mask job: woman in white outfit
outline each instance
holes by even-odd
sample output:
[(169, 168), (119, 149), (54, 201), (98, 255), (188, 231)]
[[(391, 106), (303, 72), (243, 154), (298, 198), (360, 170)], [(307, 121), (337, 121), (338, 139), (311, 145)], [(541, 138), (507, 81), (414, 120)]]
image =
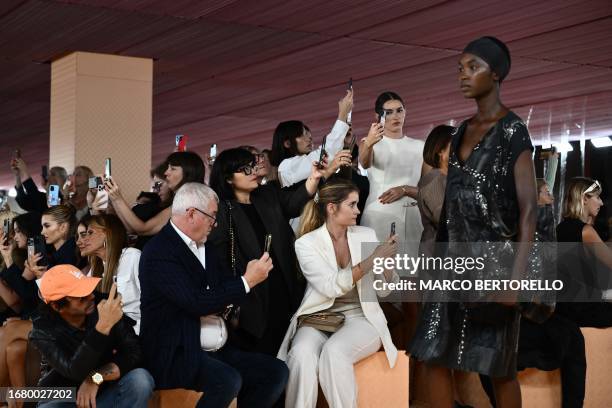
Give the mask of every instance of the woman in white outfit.
[[(407, 137), (403, 133), (405, 110), (404, 104), (400, 96), (393, 92), (384, 92), (376, 99), (375, 108), (377, 123), (373, 123), (367, 136), (360, 142), (359, 157), (360, 163), (367, 171), (370, 184), (370, 191), (361, 220), (361, 225), (374, 228), (379, 237), (387, 233), (392, 222), (395, 222), (400, 242), (414, 242), (415, 254), (423, 230), (418, 207), (412, 204), (418, 195), (416, 187), (421, 175), (423, 162), (422, 155), (425, 142)], [(385, 118), (383, 127), (380, 121), (383, 114)]]
[[(319, 161), (322, 146), (313, 149), (312, 134), (307, 126), (301, 121), (293, 120), (279, 123), (274, 133), (270, 161), (273, 166), (278, 166), (278, 177), (281, 187), (289, 187), (309, 177), (313, 161)], [(343, 148), (344, 138), (349, 129), (348, 120), (348, 115), (353, 105), (353, 94), (350, 89), (338, 103), (338, 117), (326, 139), (325, 149), (328, 157), (332, 158)], [(346, 155), (350, 160), (350, 151)]]
[(97, 289), (103, 293), (108, 293), (115, 279), (117, 284), (117, 291), (122, 297), (122, 307), (124, 314), (135, 321), (134, 331), (139, 335), (140, 317), (140, 298), (139, 263), (141, 253), (139, 249), (127, 247), (127, 232), (119, 218), (114, 215), (103, 214), (94, 216), (84, 221), (87, 227), (84, 233), (79, 230), (79, 249), (82, 256), (88, 256), (91, 269), (89, 275), (102, 278)]
[[(293, 317), (277, 357), (287, 362), (290, 373), (286, 394), (285, 406), (296, 408), (316, 406), (319, 382), (330, 407), (346, 408), (357, 407), (357, 389), (353, 366), (357, 362), (377, 352), (383, 344), (390, 367), (395, 366), (397, 351), (392, 342), (385, 317), (377, 301), (373, 286), (375, 280), (398, 282), (394, 270), (377, 270), (378, 274), (373, 273), (374, 259), (394, 256), (397, 250), (396, 236), (390, 237), (388, 241), (376, 247), (378, 240), (373, 229), (356, 226), (358, 195), (358, 188), (348, 180), (336, 179), (325, 184), (313, 201), (308, 202), (303, 214), (299, 232), (303, 234), (295, 243), (296, 253), (303, 273), (307, 280), (307, 287), (302, 303)], [(334, 334), (305, 324), (298, 325), (298, 317), (322, 311), (342, 313), (345, 317), (344, 323)], [(372, 243), (370, 251), (365, 249), (365, 243)]]

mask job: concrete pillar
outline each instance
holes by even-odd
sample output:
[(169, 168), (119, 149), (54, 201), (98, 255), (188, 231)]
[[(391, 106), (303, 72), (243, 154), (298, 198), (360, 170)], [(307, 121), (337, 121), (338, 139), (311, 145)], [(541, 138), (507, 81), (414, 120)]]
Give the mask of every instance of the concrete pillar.
[(112, 157), (112, 176), (119, 184), (125, 198), (130, 202), (134, 200), (139, 191), (148, 189), (151, 164), (152, 128), (152, 95), (153, 63), (151, 59), (82, 52), (74, 52), (53, 62), (51, 72), (50, 157), (49, 166), (63, 166), (70, 172), (78, 165), (87, 165), (97, 174), (103, 174), (105, 157)]

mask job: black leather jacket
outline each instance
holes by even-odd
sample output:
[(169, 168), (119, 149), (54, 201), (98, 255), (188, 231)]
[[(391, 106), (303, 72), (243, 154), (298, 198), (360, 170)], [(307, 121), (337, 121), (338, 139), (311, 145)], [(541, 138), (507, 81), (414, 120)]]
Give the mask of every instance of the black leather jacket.
[(95, 325), (98, 320), (97, 310), (87, 317), (85, 330), (78, 329), (70, 325), (55, 313), (41, 313), (33, 322), (33, 328), (29, 337), (30, 341), (41, 354), (43, 362), (41, 366), (42, 376), (38, 386), (52, 387), (51, 386), (78, 387), (87, 377), (91, 372), (110, 362), (114, 363), (119, 367), (121, 376), (139, 366), (142, 356), (138, 338), (133, 329), (133, 321), (125, 316), (112, 328), (108, 336), (102, 334), (95, 330)]

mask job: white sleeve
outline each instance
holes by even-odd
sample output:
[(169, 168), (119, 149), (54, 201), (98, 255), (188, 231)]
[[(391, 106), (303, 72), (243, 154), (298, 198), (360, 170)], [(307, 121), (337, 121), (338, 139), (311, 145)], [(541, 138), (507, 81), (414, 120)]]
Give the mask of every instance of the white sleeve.
[(343, 148), (344, 144), (344, 139), (349, 129), (348, 124), (340, 120), (336, 120), (336, 121), (332, 129), (326, 138), (326, 150), (330, 160), (332, 160), (337, 153)]
[[(278, 176), (282, 187), (288, 187), (301, 181), (307, 179), (311, 171), (312, 162), (319, 160), (321, 149), (321, 145), (318, 148), (312, 151), (307, 155), (300, 155), (285, 159), (281, 162), (278, 168)], [(337, 152), (342, 149), (344, 142), (344, 138), (349, 128), (348, 124), (337, 119), (331, 131), (326, 137), (326, 150), (329, 158), (333, 159)]]
[(140, 316), (140, 295), (141, 293), (139, 277), (139, 263), (141, 252), (134, 248), (126, 248), (120, 259), (117, 270), (117, 291), (121, 294), (123, 305), (123, 312), (133, 319), (135, 315)]

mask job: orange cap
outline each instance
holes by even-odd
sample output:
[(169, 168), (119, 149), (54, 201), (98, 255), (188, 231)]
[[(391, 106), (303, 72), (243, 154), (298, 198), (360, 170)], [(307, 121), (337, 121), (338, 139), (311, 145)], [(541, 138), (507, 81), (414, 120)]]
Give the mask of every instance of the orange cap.
[(38, 284), (41, 296), (46, 303), (61, 299), (67, 296), (76, 297), (85, 297), (92, 293), (101, 279), (83, 275), (81, 271), (75, 266), (67, 264), (61, 264), (53, 267), (44, 273), (43, 277), (39, 280)]

